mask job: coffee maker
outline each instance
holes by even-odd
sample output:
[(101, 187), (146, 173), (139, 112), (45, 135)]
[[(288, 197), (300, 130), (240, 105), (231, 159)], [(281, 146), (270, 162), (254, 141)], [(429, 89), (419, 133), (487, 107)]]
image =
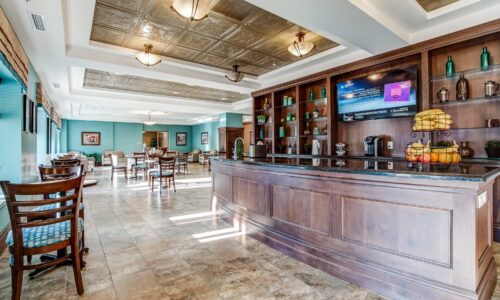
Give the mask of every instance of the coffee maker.
[(375, 157), (382, 156), (383, 154), (384, 144), (384, 140), (382, 136), (367, 136), (364, 140), (364, 148), (365, 156), (371, 156)]

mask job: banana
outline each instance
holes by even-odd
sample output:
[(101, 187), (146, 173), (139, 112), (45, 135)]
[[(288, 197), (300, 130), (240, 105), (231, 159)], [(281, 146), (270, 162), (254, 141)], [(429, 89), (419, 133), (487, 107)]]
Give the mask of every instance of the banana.
[(424, 111), (421, 112), (416, 114), (416, 117), (420, 117), (432, 114), (443, 113), (445, 113), (440, 109), (433, 109)]

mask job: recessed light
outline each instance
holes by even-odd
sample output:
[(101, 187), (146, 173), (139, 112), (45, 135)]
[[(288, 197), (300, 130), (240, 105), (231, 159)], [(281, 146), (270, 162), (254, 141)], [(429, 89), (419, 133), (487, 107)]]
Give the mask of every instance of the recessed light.
[(228, 100), (227, 99), (226, 97), (224, 97), (220, 99), (224, 100)]
[(179, 92), (175, 91), (173, 91), (173, 94), (179, 94)]

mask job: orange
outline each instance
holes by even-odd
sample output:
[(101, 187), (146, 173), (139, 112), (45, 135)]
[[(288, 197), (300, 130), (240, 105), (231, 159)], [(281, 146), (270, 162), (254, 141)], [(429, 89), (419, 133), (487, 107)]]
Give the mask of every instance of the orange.
[(434, 153), (434, 152), (430, 154), (431, 157), (430, 162), (435, 163), (439, 161), (439, 157), (438, 153)]

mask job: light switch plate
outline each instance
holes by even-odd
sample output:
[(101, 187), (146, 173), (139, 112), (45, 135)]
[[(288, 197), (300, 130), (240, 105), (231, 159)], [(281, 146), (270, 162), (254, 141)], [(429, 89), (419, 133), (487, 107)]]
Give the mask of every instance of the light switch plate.
[(486, 191), (482, 193), (477, 197), (477, 208), (481, 208), (487, 201), (487, 195)]
[(392, 150), (393, 148), (393, 141), (388, 141), (387, 144), (387, 148), (388, 150)]

